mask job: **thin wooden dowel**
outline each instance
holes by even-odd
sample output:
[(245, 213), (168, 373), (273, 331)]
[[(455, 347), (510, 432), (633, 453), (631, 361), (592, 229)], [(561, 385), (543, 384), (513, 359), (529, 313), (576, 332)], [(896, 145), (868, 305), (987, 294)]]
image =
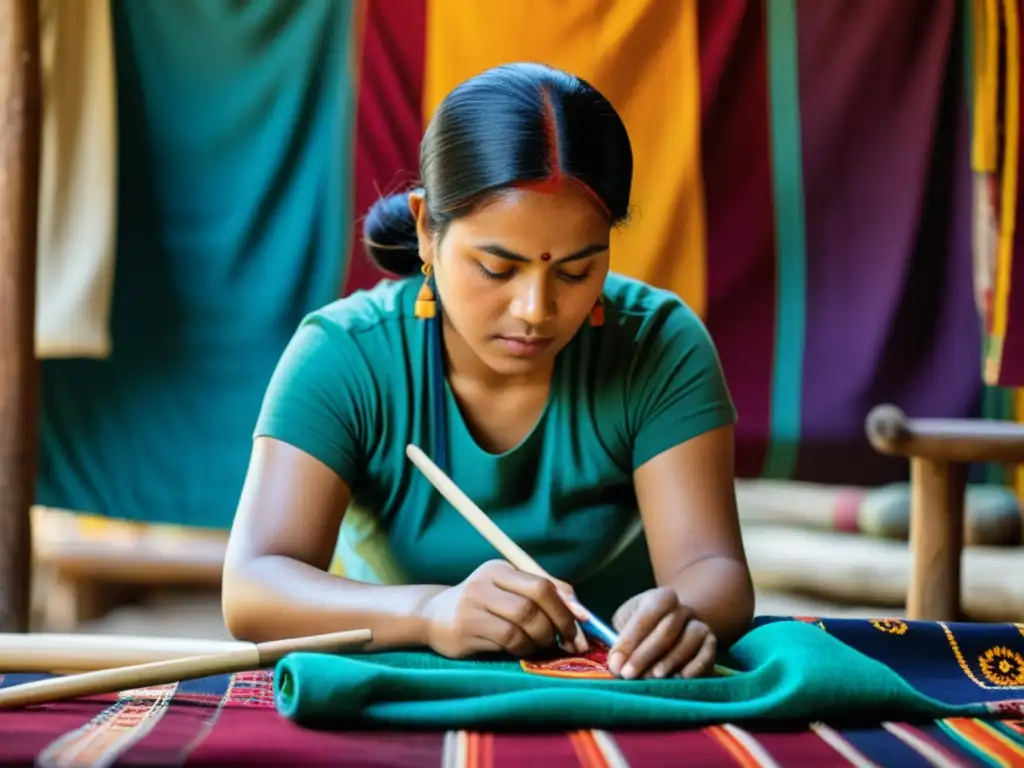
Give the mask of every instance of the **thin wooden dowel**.
[[(406, 449), (407, 456), (435, 488), (509, 563), (519, 570), (554, 581), (553, 577), (494, 523), (419, 447), (409, 443)], [(585, 607), (580, 606), (589, 617), (581, 623), (582, 630), (612, 647), (618, 640), (618, 635)]]
[(251, 643), (229, 640), (216, 640), (191, 638), (37, 632), (33, 633), (0, 633), (0, 673), (39, 673), (66, 674), (102, 670), (183, 658), (222, 653), (251, 647)]
[(547, 571), (509, 537), (417, 446), (410, 444), (406, 448), (407, 455), (413, 463), (442, 496), (507, 560), (517, 569), (543, 578), (554, 579)]
[(76, 674), (27, 683), (0, 690), (0, 709), (21, 707), (62, 700), (167, 684), (214, 675), (248, 671), (268, 666), (292, 652), (335, 652), (369, 642), (373, 635), (367, 628), (306, 637), (280, 640), (250, 645), (245, 648), (217, 653)]

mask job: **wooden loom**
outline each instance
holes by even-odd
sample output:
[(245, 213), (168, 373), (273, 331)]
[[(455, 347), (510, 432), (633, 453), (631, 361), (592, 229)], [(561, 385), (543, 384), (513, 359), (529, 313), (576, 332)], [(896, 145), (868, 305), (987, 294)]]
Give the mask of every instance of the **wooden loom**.
[[(42, 109), (38, 0), (0, 0), (0, 632), (28, 631), (31, 553), (31, 509), (35, 495), (38, 369), (34, 349), (36, 254)], [(884, 406), (871, 413), (866, 426), (869, 440), (879, 453), (910, 458), (913, 502), (911, 541), (913, 567), (907, 599), (907, 614), (911, 619), (955, 619), (960, 613), (960, 562), (962, 547), (963, 498), (968, 464), (975, 461), (1024, 462), (1024, 425), (966, 420), (910, 420), (897, 410)]]

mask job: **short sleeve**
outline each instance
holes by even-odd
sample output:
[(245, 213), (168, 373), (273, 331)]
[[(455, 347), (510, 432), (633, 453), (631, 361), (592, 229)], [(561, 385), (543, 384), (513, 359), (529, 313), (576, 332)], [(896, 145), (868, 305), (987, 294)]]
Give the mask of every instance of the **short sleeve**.
[(736, 423), (736, 412), (716, 349), (703, 323), (685, 304), (679, 303), (659, 311), (645, 339), (638, 349), (629, 386), (628, 406), (633, 440), (633, 468), (637, 468), (664, 451), (713, 429)]
[(313, 456), (336, 472), (351, 488), (364, 470), (369, 437), (373, 432), (375, 410), (371, 372), (362, 350), (345, 330), (314, 313), (304, 320), (284, 351), (271, 377), (254, 430), (254, 437), (270, 437), (289, 444)]

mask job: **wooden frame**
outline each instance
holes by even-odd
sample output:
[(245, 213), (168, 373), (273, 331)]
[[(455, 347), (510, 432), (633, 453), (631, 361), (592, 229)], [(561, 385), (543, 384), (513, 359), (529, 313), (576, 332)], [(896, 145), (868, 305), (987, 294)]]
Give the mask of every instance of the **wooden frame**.
[(42, 122), (42, 92), (38, 0), (0, 0), (0, 632), (24, 632), (29, 630), (30, 572), (32, 551), (30, 512), (35, 494), (38, 431), (37, 406), (38, 368), (35, 352), (36, 254)]
[(910, 463), (911, 491), (910, 546), (912, 561), (906, 609), (908, 619), (953, 621), (961, 619), (961, 563), (963, 547), (964, 508), (967, 474), (972, 463), (993, 462), (1008, 464), (1024, 463), (1024, 425), (1011, 422), (970, 419), (910, 419), (896, 406), (882, 404), (871, 411), (864, 426), (869, 440), (878, 453), (909, 458)]

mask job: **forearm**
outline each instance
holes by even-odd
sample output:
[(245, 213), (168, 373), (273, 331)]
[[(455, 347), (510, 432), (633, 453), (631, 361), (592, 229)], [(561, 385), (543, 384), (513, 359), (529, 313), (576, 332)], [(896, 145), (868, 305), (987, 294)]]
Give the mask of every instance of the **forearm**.
[(230, 631), (236, 638), (254, 642), (364, 628), (371, 630), (374, 640), (364, 648), (374, 650), (426, 645), (426, 621), (420, 611), (426, 602), (445, 588), (439, 585), (386, 586), (364, 583), (333, 575), (293, 559), (277, 556), (265, 556), (225, 571), (222, 595), (224, 617)]
[(665, 585), (675, 590), (681, 602), (694, 610), (700, 618), (715, 634), (721, 648), (728, 647), (748, 630), (754, 611), (754, 591), (748, 568), (741, 562), (727, 557), (711, 557), (696, 562), (680, 571)]

